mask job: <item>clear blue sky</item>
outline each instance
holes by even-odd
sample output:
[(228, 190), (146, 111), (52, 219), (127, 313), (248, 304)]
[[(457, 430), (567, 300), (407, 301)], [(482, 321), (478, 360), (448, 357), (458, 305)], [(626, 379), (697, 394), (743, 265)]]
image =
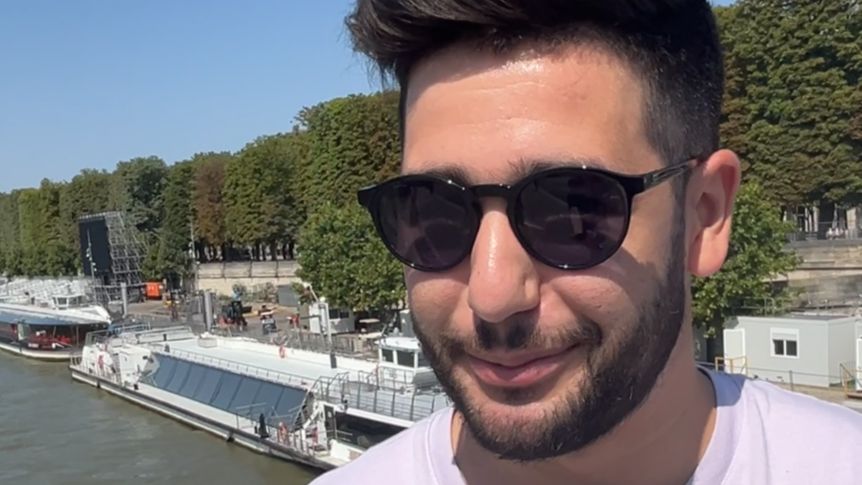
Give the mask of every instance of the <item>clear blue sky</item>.
[(171, 163), (202, 151), (237, 150), (257, 136), (289, 130), (301, 107), (350, 93), (379, 90), (379, 82), (362, 59), (352, 54), (342, 21), (351, 6), (350, 0), (228, 1), (198, 0), (115, 1), (107, 0), (9, 0), (0, 12), (0, 191), (38, 185), (40, 179), (67, 180), (84, 168), (113, 168), (117, 162), (139, 156), (157, 155)]
[(84, 0), (7, 0), (0, 11), (0, 185), (0, 191), (38, 185), (40, 179), (67, 180), (84, 168), (113, 169), (117, 162), (139, 156), (156, 155), (171, 163), (204, 151), (237, 150), (257, 136), (289, 130), (298, 111), (305, 106), (350, 93), (376, 91), (381, 86), (362, 59), (352, 54), (342, 21), (353, 0), (160, 0), (138, 1)]

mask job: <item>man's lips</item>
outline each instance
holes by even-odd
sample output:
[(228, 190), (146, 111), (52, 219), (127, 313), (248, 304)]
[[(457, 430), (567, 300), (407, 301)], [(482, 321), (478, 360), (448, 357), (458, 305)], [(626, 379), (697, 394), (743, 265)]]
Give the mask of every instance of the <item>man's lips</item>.
[(488, 355), (480, 357), (468, 354), (467, 360), (473, 372), (481, 381), (490, 386), (508, 388), (520, 388), (530, 386), (554, 373), (563, 366), (568, 356), (580, 346), (576, 345), (560, 350), (526, 353), (515, 353)]

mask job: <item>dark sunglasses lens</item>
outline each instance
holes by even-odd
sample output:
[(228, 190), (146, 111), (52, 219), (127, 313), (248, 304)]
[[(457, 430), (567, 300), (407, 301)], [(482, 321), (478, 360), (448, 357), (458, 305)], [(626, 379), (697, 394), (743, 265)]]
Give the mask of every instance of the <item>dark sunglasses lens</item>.
[(622, 186), (613, 179), (598, 173), (581, 171), (551, 173), (534, 180), (520, 192), (514, 211), (516, 222), (523, 242), (537, 259), (555, 267), (584, 268), (601, 263), (611, 256), (620, 246), (627, 230), (628, 208), (627, 196)]
[(434, 179), (412, 179), (392, 183), (382, 188), (377, 200), (379, 223), (385, 242), (400, 259), (421, 269), (430, 270), (442, 270), (456, 265), (468, 254), (472, 247), (478, 221), (467, 192), (459, 187)]

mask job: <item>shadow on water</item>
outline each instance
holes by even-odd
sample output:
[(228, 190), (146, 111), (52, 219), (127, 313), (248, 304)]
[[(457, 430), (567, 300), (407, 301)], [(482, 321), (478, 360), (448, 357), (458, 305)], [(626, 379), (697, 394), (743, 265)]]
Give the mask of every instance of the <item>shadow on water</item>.
[(314, 471), (250, 452), (202, 431), (198, 431), (86, 385), (72, 381), (65, 364), (35, 362), (0, 352), (0, 483), (23, 484), (171, 483), (176, 484), (236, 484), (247, 485), (270, 484), (305, 485), (316, 476)]

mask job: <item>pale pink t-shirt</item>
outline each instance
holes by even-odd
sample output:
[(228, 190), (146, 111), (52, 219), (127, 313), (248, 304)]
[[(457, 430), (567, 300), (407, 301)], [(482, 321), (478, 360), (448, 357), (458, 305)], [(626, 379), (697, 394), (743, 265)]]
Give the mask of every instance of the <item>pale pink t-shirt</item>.
[[(862, 485), (862, 414), (848, 408), (784, 390), (766, 382), (747, 379), (740, 376), (709, 372), (715, 390), (718, 409), (715, 431), (705, 454), (688, 485)], [(450, 436), (452, 408), (439, 412), (369, 450), (354, 462), (319, 477), (311, 485), (467, 485), (454, 462)]]

